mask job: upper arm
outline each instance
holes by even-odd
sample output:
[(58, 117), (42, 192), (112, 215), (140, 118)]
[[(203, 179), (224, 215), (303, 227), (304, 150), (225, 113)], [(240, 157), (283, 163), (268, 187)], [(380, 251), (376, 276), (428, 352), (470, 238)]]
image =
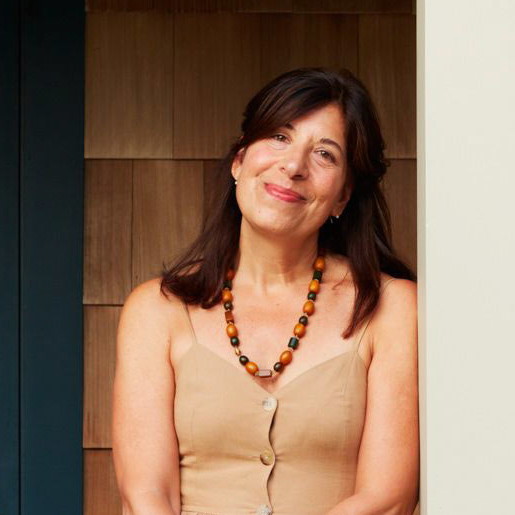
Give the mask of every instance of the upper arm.
[(157, 494), (166, 496), (176, 511), (180, 510), (180, 490), (178, 448), (173, 419), (173, 409), (175, 389), (173, 370), (169, 359), (170, 333), (170, 303), (159, 291), (159, 281), (154, 279), (137, 286), (127, 298), (123, 307), (118, 326), (116, 344), (116, 361), (113, 394), (112, 435), (113, 458), (118, 485), (122, 499), (130, 501), (134, 496)]
[(375, 314), (372, 335), (373, 356), (368, 372), (367, 403), (365, 422), (360, 449), (356, 482), (356, 493), (362, 493), (376, 502), (380, 513), (412, 513), (417, 501), (419, 470), (418, 382), (417, 319), (417, 295), (416, 284), (408, 280), (396, 279), (387, 286), (382, 295)]

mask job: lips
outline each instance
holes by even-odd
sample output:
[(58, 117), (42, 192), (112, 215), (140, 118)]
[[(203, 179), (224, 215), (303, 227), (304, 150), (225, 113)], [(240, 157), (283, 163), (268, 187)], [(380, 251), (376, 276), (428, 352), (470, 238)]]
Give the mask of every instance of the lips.
[(274, 184), (266, 183), (265, 188), (269, 194), (275, 197), (285, 201), (292, 202), (299, 202), (305, 199), (299, 194), (290, 189), (283, 188), (279, 186)]

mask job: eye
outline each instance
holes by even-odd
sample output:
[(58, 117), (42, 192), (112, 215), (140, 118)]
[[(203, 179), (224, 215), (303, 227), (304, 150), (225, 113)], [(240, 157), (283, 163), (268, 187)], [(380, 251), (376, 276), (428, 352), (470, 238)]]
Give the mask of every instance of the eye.
[[(336, 158), (329, 152), (323, 149), (319, 151), (325, 160), (327, 160), (333, 163), (336, 163)], [(277, 134), (273, 134), (270, 138), (280, 142), (284, 142), (287, 138), (284, 134), (278, 133)]]
[(336, 160), (332, 154), (324, 150), (319, 151), (324, 154), (324, 159), (327, 159), (335, 164)]

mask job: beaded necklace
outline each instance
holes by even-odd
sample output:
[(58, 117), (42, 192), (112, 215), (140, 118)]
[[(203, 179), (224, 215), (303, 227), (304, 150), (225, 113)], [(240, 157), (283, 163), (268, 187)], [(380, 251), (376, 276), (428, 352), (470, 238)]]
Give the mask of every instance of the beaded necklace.
[(258, 365), (246, 356), (242, 354), (239, 347), (240, 343), (238, 336), (238, 331), (234, 322), (234, 316), (232, 312), (233, 306), (232, 281), (235, 275), (234, 269), (230, 268), (226, 273), (222, 291), (222, 302), (225, 310), (226, 332), (234, 349), (235, 354), (239, 357), (240, 364), (243, 365), (249, 374), (259, 377), (272, 377), (273, 373), (279, 373), (283, 371), (285, 366), (292, 362), (293, 356), (293, 352), (297, 349), (300, 339), (305, 335), (308, 322), (308, 317), (314, 313), (315, 309), (314, 302), (320, 289), (320, 284), (325, 266), (325, 251), (321, 250), (318, 255), (313, 264), (313, 275), (309, 285), (307, 299), (303, 306), (303, 314), (293, 328), (293, 336), (289, 339), (288, 348), (281, 353), (278, 361), (274, 364), (273, 369), (259, 369)]

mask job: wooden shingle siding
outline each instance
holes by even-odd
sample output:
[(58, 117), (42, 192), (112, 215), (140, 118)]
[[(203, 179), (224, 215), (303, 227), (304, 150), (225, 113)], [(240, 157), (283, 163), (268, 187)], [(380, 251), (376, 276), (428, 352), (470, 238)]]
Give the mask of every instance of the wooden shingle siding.
[(377, 105), (383, 130), (383, 135), (386, 141), (386, 156), (393, 158), (416, 158), (416, 32), (415, 17), (411, 15), (359, 15), (359, 76), (369, 90)]
[(173, 15), (151, 12), (104, 12), (88, 14), (86, 25), (85, 147), (85, 158), (173, 158), (172, 146), (173, 132)]
[(417, 185), (416, 162), (413, 158), (404, 160), (397, 159), (391, 161), (391, 166), (388, 170), (383, 183), (384, 192), (391, 212), (393, 240), (394, 247), (401, 257), (416, 271), (417, 267), (417, 237), (416, 233), (417, 223)]
[(202, 162), (196, 161), (143, 160), (134, 162), (134, 180), (132, 281), (133, 287), (148, 279), (159, 275), (163, 262), (169, 262), (197, 236), (201, 224), (203, 208), (203, 171)]
[(126, 160), (87, 160), (85, 167), (85, 205), (84, 228), (84, 277), (83, 304), (122, 304), (131, 289), (131, 269), (132, 163)]
[(84, 419), (83, 448), (111, 448), (111, 438), (112, 391), (114, 378), (116, 339), (116, 332), (122, 307), (118, 306), (84, 306), (84, 398), (83, 415)]

